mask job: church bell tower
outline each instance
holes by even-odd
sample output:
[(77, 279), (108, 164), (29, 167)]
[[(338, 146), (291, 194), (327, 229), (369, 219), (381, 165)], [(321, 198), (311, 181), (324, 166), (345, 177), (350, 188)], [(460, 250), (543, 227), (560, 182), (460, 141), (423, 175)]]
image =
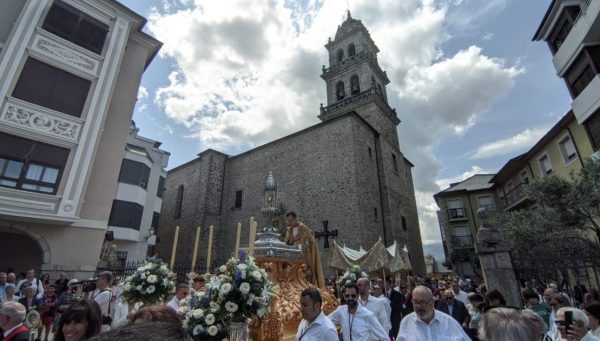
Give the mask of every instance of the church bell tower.
[(389, 82), (386, 72), (382, 70), (377, 61), (377, 54), (379, 50), (370, 36), (369, 32), (360, 20), (354, 19), (348, 10), (347, 18), (337, 29), (334, 40), (329, 39), (326, 45), (329, 57), (329, 67), (327, 68), (323, 65), (321, 78), (326, 82), (327, 100), (327, 107), (321, 106), (319, 118), (325, 121), (354, 110), (381, 133), (394, 140), (395, 128), (400, 122), (395, 111), (388, 104), (386, 87)]

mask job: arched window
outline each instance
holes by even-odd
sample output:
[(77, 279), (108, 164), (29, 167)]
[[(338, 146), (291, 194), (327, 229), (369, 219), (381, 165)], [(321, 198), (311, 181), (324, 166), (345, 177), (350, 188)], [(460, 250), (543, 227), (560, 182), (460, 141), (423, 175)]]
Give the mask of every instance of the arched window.
[(180, 218), (181, 214), (183, 197), (184, 190), (184, 186), (180, 185), (177, 190), (176, 197), (175, 208), (174, 219), (176, 219)]
[(356, 53), (356, 49), (354, 44), (350, 44), (348, 48), (348, 56), (351, 57), (355, 55)]
[(342, 61), (344, 57), (344, 53), (342, 49), (339, 49), (337, 52), (337, 62), (341, 62)]
[(359, 79), (357, 75), (353, 75), (350, 80), (351, 84), (351, 94), (354, 95), (359, 94), (360, 92), (360, 90)]
[(407, 231), (407, 224), (406, 219), (403, 215), (401, 218), (402, 229), (405, 231)]
[(345, 96), (345, 86), (343, 82), (342, 81), (338, 81), (336, 85), (336, 91), (337, 99), (340, 100), (344, 98)]

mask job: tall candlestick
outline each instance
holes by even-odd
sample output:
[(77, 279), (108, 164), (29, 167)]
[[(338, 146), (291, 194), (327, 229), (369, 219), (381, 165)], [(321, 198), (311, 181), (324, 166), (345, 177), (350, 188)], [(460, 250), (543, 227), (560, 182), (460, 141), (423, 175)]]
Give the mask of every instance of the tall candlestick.
[(235, 246), (234, 254), (234, 258), (239, 258), (239, 250), (241, 234), (242, 225), (240, 221), (237, 226), (237, 232)]
[(249, 242), (248, 255), (251, 255), (252, 257), (254, 250), (254, 243), (256, 238), (257, 222), (251, 220), (249, 238)]
[(171, 259), (170, 264), (171, 269), (173, 269), (174, 264), (175, 260), (176, 251), (178, 240), (179, 231), (180, 227), (178, 226), (176, 226), (173, 244), (172, 251)]
[(211, 260), (212, 253), (212, 249), (213, 231), (213, 225), (211, 225), (209, 229), (208, 249), (207, 254), (207, 267), (206, 272), (209, 273), (210, 273)]
[(191, 272), (194, 272), (195, 267), (196, 263), (197, 253), (199, 244), (199, 240), (201, 228), (199, 225), (197, 228), (195, 239), (193, 254), (192, 259)]

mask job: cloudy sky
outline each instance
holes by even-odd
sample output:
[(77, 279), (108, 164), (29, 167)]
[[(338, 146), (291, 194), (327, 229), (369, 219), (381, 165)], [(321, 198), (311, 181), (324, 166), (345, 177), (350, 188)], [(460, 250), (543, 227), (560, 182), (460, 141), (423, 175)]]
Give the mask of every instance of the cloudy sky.
[(234, 155), (317, 123), (318, 105), (325, 102), (325, 84), (320, 78), (321, 66), (328, 63), (325, 44), (345, 18), (347, 9), (367, 27), (380, 50), (379, 61), (391, 80), (387, 90), (390, 103), (402, 121), (398, 129), (402, 151), (415, 165), (413, 171), (423, 240), (426, 251), (441, 258), (440, 237), (433, 194), (475, 173), (494, 173), (509, 159), (528, 149), (570, 108), (570, 98), (562, 80), (555, 76), (550, 53), (545, 43), (530, 41), (551, 0), (232, 0), (121, 0), (124, 4), (148, 18), (146, 31), (165, 44), (144, 75), (134, 118), (143, 136), (163, 142), (163, 148), (171, 152), (170, 168), (188, 161), (209, 147)]

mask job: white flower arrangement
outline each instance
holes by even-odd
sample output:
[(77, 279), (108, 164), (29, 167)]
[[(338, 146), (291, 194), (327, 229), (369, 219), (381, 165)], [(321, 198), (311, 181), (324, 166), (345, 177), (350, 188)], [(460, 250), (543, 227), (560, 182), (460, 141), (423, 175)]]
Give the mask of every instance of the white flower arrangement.
[(358, 265), (354, 265), (346, 269), (345, 273), (339, 278), (337, 282), (339, 290), (339, 296), (343, 295), (343, 287), (348, 284), (355, 282), (360, 278), (367, 278), (368, 276)]
[(195, 340), (225, 340), (229, 334), (229, 324), (233, 321), (244, 321), (252, 317), (262, 318), (268, 313), (271, 301), (274, 294), (275, 287), (264, 270), (256, 265), (252, 257), (244, 257), (240, 259), (230, 259), (226, 264), (219, 267), (220, 274), (212, 277), (206, 285), (206, 291), (198, 292), (187, 299), (185, 304), (190, 309), (184, 314), (184, 324)]
[(136, 272), (125, 279), (124, 290), (122, 296), (126, 299), (145, 304), (155, 304), (169, 299), (175, 292), (175, 274), (170, 271), (164, 262), (158, 258), (154, 257), (146, 260), (144, 264), (138, 268)]

